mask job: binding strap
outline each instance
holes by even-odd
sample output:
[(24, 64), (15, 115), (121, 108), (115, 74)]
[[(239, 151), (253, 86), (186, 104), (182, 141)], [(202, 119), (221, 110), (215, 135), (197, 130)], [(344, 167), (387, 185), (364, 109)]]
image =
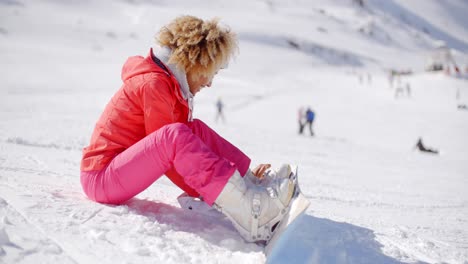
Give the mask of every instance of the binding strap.
[(261, 209), (261, 196), (259, 193), (255, 193), (252, 200), (252, 215), (253, 217), (251, 223), (251, 230), (250, 234), (252, 239), (257, 239), (258, 233), (258, 226)]

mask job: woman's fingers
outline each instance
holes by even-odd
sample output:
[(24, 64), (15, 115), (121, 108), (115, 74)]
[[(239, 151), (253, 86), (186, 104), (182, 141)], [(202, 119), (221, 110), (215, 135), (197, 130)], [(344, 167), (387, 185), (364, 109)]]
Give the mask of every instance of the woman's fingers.
[(253, 174), (258, 178), (262, 179), (265, 172), (265, 171), (271, 167), (271, 164), (260, 164), (253, 170)]

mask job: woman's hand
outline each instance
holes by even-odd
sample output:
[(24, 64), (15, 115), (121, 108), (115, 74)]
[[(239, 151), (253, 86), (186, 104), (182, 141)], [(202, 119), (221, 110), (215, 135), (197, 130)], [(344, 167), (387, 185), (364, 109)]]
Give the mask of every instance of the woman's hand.
[(271, 167), (271, 164), (260, 164), (251, 172), (255, 175), (254, 176), (260, 179), (263, 179), (265, 171)]

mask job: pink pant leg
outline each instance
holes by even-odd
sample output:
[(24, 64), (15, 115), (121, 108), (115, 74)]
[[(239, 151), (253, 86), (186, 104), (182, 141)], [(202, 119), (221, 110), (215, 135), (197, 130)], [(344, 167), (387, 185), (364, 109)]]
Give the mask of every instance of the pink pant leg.
[[(196, 119), (186, 125), (191, 128), (193, 133), (199, 137), (214, 153), (221, 157), (226, 159), (235, 164), (241, 175), (244, 176), (248, 169), (250, 164), (250, 158), (248, 157), (236, 147), (223, 138), (201, 121)], [(198, 197), (201, 195), (195, 190), (187, 185), (182, 175), (178, 173), (173, 166), (170, 170), (165, 172), (165, 175), (175, 184), (189, 195), (194, 197)]]
[(228, 160), (219, 156), (214, 152), (185, 124), (178, 123), (165, 126), (149, 135), (114, 158), (106, 168), (98, 172), (82, 172), (81, 179), (86, 194), (92, 199), (99, 202), (117, 204), (121, 203), (133, 197), (144, 190), (165, 173), (172, 166), (181, 174), (187, 184), (198, 192), (208, 204), (212, 205), (223, 188), (236, 169), (235, 165)]
[(226, 140), (205, 124), (205, 123), (198, 119), (194, 119), (193, 121), (187, 124), (192, 130), (195, 135), (199, 136), (204, 143), (215, 153), (221, 157), (225, 158), (235, 164), (238, 170), (243, 177), (249, 168), (251, 159), (240, 150), (232, 144)]

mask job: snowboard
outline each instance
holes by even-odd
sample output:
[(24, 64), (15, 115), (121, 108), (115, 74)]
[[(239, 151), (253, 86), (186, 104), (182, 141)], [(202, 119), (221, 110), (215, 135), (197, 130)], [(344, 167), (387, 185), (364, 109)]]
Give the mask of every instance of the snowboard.
[(294, 167), (291, 171), (289, 178), (295, 182), (295, 188), (292, 200), (289, 207), (288, 206), (288, 211), (283, 219), (275, 231), (272, 238), (268, 241), (266, 245), (264, 250), (267, 257), (267, 262), (272, 254), (272, 253), (280, 247), (279, 240), (284, 236), (288, 236), (288, 227), (299, 217), (304, 214), (306, 210), (310, 204), (309, 200), (302, 194), (298, 181), (298, 168)]
[(190, 210), (195, 212), (201, 214), (211, 217), (224, 218), (225, 216), (220, 212), (206, 204), (202, 199), (196, 197), (192, 197), (185, 193), (182, 193), (177, 199), (181, 208), (186, 210)]

